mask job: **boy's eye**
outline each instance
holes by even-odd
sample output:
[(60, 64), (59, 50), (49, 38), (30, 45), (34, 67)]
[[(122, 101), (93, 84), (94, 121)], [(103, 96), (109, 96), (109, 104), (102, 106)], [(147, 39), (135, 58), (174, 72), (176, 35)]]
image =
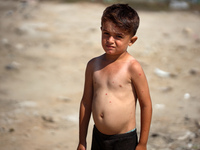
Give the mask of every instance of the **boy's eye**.
[(122, 39), (124, 37), (120, 35), (115, 36), (119, 39)]
[(105, 32), (102, 34), (109, 35), (109, 33), (107, 32)]
[(117, 38), (124, 38), (121, 36), (117, 36)]

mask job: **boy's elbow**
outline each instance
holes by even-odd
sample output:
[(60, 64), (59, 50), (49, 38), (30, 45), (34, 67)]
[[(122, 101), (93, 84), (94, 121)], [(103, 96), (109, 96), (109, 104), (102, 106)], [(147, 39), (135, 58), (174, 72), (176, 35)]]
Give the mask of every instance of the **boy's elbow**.
[(81, 101), (81, 105), (85, 107), (86, 108), (91, 108), (91, 101), (87, 101), (83, 99)]
[(152, 112), (152, 106), (151, 99), (149, 102), (143, 103), (140, 104), (141, 109), (147, 109)]

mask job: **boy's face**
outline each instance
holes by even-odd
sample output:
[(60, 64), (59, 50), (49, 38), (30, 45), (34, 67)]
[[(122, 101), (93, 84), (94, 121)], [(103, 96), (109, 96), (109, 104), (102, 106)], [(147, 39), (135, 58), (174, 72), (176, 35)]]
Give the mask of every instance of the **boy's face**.
[(124, 53), (127, 49), (127, 47), (132, 45), (137, 39), (137, 37), (135, 36), (132, 37), (132, 36), (123, 30), (116, 26), (113, 22), (109, 21), (105, 21), (107, 22), (104, 22), (101, 29), (102, 31), (102, 46), (106, 53), (106, 54), (113, 55), (118, 55)]

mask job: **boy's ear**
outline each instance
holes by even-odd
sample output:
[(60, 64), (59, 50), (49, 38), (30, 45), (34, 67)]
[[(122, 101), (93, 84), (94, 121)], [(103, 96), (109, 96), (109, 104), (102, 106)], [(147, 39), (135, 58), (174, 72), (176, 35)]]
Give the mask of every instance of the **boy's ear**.
[(130, 46), (139, 38), (137, 36), (133, 36), (130, 40), (129, 45)]

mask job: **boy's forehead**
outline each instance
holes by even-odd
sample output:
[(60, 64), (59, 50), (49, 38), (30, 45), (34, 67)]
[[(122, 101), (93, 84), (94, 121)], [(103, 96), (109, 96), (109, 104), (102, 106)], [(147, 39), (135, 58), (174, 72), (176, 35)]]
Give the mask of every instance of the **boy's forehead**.
[(122, 29), (112, 22), (111, 21), (107, 21), (102, 24), (102, 29), (103, 31), (107, 31), (119, 34), (127, 34), (127, 31), (126, 31)]

